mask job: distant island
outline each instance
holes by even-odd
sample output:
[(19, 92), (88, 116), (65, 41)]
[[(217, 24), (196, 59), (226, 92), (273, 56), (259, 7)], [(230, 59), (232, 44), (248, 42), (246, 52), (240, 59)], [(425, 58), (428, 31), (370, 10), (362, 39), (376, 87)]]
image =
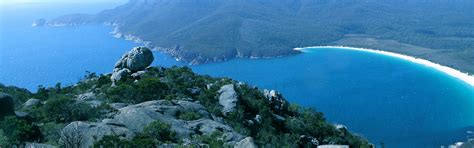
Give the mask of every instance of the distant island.
[(226, 78), (215, 78), (195, 74), (188, 67), (148, 67), (154, 59), (151, 51), (145, 47), (136, 47), (122, 56), (117, 62), (112, 73), (98, 75), (94, 73), (88, 73), (79, 83), (69, 86), (63, 86), (59, 83), (55, 86), (50, 88), (40, 87), (36, 93), (17, 87), (0, 85), (0, 146), (21, 145), (28, 147), (108, 147), (112, 146), (119, 147), (225, 147), (246, 148), (283, 146), (284, 147), (337, 147), (346, 148), (350, 147), (365, 148), (374, 147), (367, 140), (350, 132), (348, 128), (343, 125), (337, 125), (327, 122), (322, 113), (290, 103), (278, 92), (274, 90), (265, 90)]
[[(224, 1), (204, 0), (195, 1), (191, 0), (133, 0), (114, 9), (105, 10), (97, 14), (77, 14), (67, 15), (48, 21), (49, 26), (72, 26), (86, 24), (105, 24), (115, 27), (115, 36), (143, 42), (152, 47), (169, 53), (180, 60), (195, 64), (229, 60), (233, 58), (247, 58), (274, 57), (299, 53), (292, 48), (320, 45), (349, 46), (384, 50), (430, 60), (465, 72), (474, 73), (474, 30), (474, 1), (466, 0), (459, 0), (454, 2), (445, 0), (424, 2), (399, 0), (379, 0), (375, 1), (359, 0), (351, 1), (329, 0), (324, 1), (302, 0), (285, 0), (281, 1), (263, 0), (258, 1), (250, 0), (228, 0)], [(448, 13), (450, 17), (444, 16)]]

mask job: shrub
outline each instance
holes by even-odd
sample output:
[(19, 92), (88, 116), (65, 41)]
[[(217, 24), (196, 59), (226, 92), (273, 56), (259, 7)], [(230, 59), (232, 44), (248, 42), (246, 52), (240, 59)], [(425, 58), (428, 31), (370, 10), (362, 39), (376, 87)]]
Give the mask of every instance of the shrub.
[(163, 99), (167, 90), (168, 90), (168, 86), (160, 81), (159, 78), (145, 78), (140, 80), (139, 80), (136, 87), (137, 88), (136, 90), (138, 94), (137, 98), (135, 100), (136, 103), (138, 103), (151, 100)]
[(120, 139), (120, 137), (113, 135), (108, 135), (103, 137), (98, 141), (94, 143), (93, 147), (96, 148), (108, 148), (125, 147), (131, 147), (132, 143), (129, 141), (122, 139)]
[(19, 145), (25, 142), (28, 142), (39, 141), (42, 139), (42, 135), (38, 127), (31, 124), (24, 120), (16, 118), (15, 116), (9, 116), (4, 118), (4, 120), (0, 122), (0, 126), (4, 133), (2, 134), (7, 135), (8, 135), (8, 144), (17, 145)]
[(136, 96), (136, 92), (134, 87), (125, 83), (119, 83), (117, 86), (109, 88), (106, 93), (107, 98), (112, 102), (118, 102), (129, 103), (133, 103), (133, 101)]
[(157, 142), (157, 143), (164, 142), (177, 142), (177, 140), (176, 133), (173, 131), (171, 131), (171, 125), (158, 121), (154, 121), (144, 128), (143, 131), (142, 135), (146, 137), (151, 138)]
[(8, 139), (4, 134), (3, 130), (0, 130), (0, 147), (5, 146), (9, 145), (8, 144)]
[(201, 118), (201, 115), (199, 113), (192, 111), (187, 111), (183, 112), (179, 112), (177, 116), (178, 119), (189, 121), (196, 120)]
[(63, 123), (75, 121), (84, 121), (88, 120), (91, 116), (92, 107), (84, 103), (80, 102), (76, 102), (63, 95), (57, 95), (57, 96), (51, 99), (49, 99), (42, 109), (43, 115), (44, 120), (49, 121), (61, 122)]

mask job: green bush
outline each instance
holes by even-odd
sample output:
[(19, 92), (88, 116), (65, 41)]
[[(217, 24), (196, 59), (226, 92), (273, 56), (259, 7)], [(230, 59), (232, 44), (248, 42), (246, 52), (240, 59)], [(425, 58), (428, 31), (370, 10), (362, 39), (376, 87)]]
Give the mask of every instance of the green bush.
[(117, 136), (108, 135), (103, 137), (102, 136), (101, 140), (95, 142), (93, 146), (95, 148), (115, 148), (120, 147), (124, 148), (127, 147), (132, 147), (132, 142), (123, 139), (119, 139), (121, 138)]
[(137, 97), (135, 100), (136, 103), (143, 102), (151, 100), (154, 100), (163, 99), (168, 89), (168, 86), (162, 82), (161, 83), (159, 78), (145, 78), (140, 80), (139, 80), (136, 87)]
[(2, 134), (7, 135), (8, 135), (8, 144), (15, 145), (19, 145), (25, 142), (41, 141), (42, 137), (42, 135), (38, 127), (31, 124), (24, 120), (18, 118), (14, 116), (9, 116), (4, 118), (4, 120), (0, 122), (0, 126), (4, 133)]
[(63, 95), (56, 95), (56, 97), (49, 99), (42, 109), (43, 117), (45, 121), (53, 121), (62, 123), (66, 123), (74, 121), (86, 121), (90, 119), (94, 114), (92, 114), (93, 109), (89, 105), (82, 102), (77, 102)]
[(173, 142), (177, 142), (176, 132), (172, 131), (171, 129), (171, 125), (158, 121), (154, 121), (144, 128), (142, 134), (144, 136), (152, 139), (157, 143), (166, 142), (164, 143)]
[(48, 123), (43, 123), (45, 124), (41, 127), (41, 131), (44, 135), (44, 141), (49, 144), (55, 145), (59, 145), (59, 141), (58, 140), (60, 139), (61, 131), (64, 127), (65, 125), (61, 123), (50, 122)]
[(9, 145), (8, 144), (8, 139), (6, 135), (5, 137), (5, 135), (3, 131), (4, 130), (0, 130), (0, 147), (5, 146)]
[(136, 91), (134, 87), (125, 83), (119, 83), (117, 86), (109, 88), (106, 93), (107, 98), (112, 102), (118, 102), (129, 103), (133, 103), (136, 96)]
[(199, 113), (192, 111), (187, 111), (183, 112), (178, 112), (177, 118), (183, 120), (189, 121), (196, 120), (201, 118), (201, 115)]

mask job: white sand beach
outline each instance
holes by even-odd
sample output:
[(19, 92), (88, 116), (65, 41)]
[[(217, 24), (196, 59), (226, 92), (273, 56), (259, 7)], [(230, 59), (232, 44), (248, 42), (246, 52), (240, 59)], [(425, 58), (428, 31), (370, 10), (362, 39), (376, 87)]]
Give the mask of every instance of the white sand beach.
[(315, 48), (337, 48), (350, 50), (354, 50), (363, 52), (367, 52), (389, 56), (398, 58), (429, 67), (437, 70), (447, 74), (460, 80), (461, 80), (474, 87), (474, 76), (467, 73), (462, 72), (453, 68), (441, 65), (427, 60), (414, 57), (406, 55), (396, 53), (385, 51), (373, 49), (360, 48), (341, 46), (313, 46), (309, 47), (299, 48), (294, 48), (294, 50), (297, 50), (303, 52), (314, 49)]

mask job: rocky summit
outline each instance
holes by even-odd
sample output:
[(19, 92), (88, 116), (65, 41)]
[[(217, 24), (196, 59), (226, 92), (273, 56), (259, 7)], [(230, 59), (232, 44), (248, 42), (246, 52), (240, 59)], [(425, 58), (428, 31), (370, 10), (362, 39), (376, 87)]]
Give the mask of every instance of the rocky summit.
[(132, 147), (229, 147), (244, 148), (286, 146), (291, 147), (316, 147), (324, 145), (339, 145), (355, 147), (372, 147), (365, 139), (350, 132), (344, 126), (331, 124), (325, 120), (321, 113), (311, 109), (300, 107), (285, 100), (282, 94), (274, 90), (265, 90), (226, 78), (215, 78), (195, 74), (188, 67), (149, 67), (153, 60), (153, 56), (150, 50), (144, 47), (136, 47), (124, 55), (117, 63), (112, 74), (100, 74), (90, 73), (76, 84), (69, 86), (58, 85), (48, 88), (41, 88), (35, 93), (17, 87), (0, 85), (0, 92), (9, 92), (0, 96), (1, 113), (0, 128), (0, 146), (7, 145), (19, 145), (49, 147), (105, 147), (109, 146)]
[(137, 76), (145, 72), (142, 71), (149, 66), (153, 62), (154, 58), (152, 53), (149, 48), (143, 47), (136, 47), (131, 50), (131, 51), (124, 54), (119, 61), (116, 62), (114, 70), (111, 78), (113, 82), (119, 81), (123, 77), (130, 75)]

